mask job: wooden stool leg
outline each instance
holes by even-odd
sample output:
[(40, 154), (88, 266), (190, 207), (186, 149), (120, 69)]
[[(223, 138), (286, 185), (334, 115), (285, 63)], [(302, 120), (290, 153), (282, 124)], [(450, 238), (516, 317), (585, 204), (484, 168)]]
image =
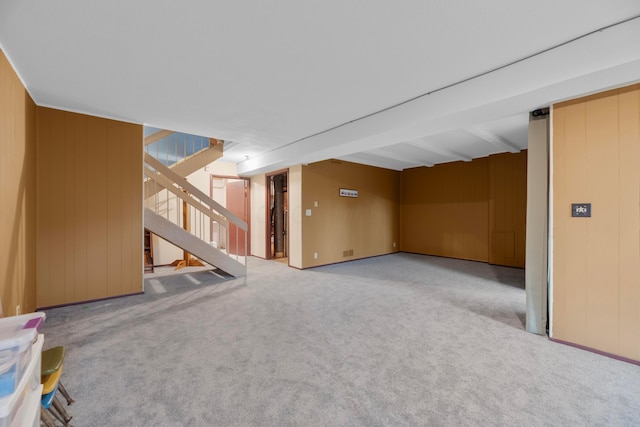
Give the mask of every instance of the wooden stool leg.
[(47, 409), (48, 414), (53, 415), (53, 417), (54, 417), (64, 425), (66, 426), (67, 424), (63, 418), (58, 412), (54, 410), (53, 406)]
[(76, 401), (75, 400), (71, 398), (69, 394), (64, 387), (60, 381), (59, 383), (59, 390), (67, 401), (67, 405), (70, 405), (74, 403)]
[(48, 410), (45, 410), (42, 406), (41, 408), (41, 420), (45, 425), (47, 427), (56, 427), (55, 421), (51, 416)]
[(67, 425), (72, 418), (73, 417), (69, 415), (64, 408), (64, 407), (59, 400), (57, 395), (56, 394), (53, 401), (53, 405), (58, 413), (63, 417), (64, 424)]

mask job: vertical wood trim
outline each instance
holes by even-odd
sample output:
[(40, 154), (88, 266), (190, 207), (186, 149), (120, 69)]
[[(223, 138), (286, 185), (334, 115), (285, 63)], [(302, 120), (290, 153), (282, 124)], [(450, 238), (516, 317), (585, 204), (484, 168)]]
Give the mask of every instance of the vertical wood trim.
[(618, 350), (619, 327), (618, 323), (619, 261), (619, 159), (619, 122), (618, 101), (616, 96), (601, 97), (585, 104), (585, 150), (586, 164), (583, 173), (587, 196), (598, 211), (592, 211), (592, 219), (583, 222), (586, 227), (587, 244), (586, 251), (586, 314), (585, 319), (586, 345), (593, 348)]
[(75, 116), (74, 127), (74, 150), (76, 155), (73, 161), (73, 166), (71, 169), (73, 173), (73, 180), (72, 185), (74, 189), (75, 199), (73, 206), (75, 234), (74, 235), (74, 246), (75, 250), (74, 257), (74, 299), (79, 300), (84, 300), (88, 299), (87, 290), (84, 284), (88, 282), (88, 259), (89, 243), (87, 238), (88, 234), (88, 225), (87, 216), (88, 208), (87, 204), (89, 191), (87, 177), (90, 169), (87, 160), (88, 121)]
[(620, 285), (618, 299), (619, 309), (618, 313), (620, 354), (625, 357), (640, 359), (640, 216), (637, 209), (640, 205), (640, 134), (640, 90), (630, 92), (622, 92), (618, 98), (620, 115), (619, 122), (620, 126), (619, 135), (620, 140), (619, 161), (619, 187), (621, 191), (619, 210), (620, 215), (619, 228), (620, 241), (619, 254), (620, 259), (619, 270)]
[(120, 144), (111, 142), (115, 142), (121, 140), (121, 130), (117, 123), (110, 121), (107, 124), (107, 186), (106, 197), (108, 201), (107, 206), (107, 250), (106, 254), (107, 268), (107, 295), (116, 295), (121, 293), (121, 284), (118, 280), (122, 274), (121, 252), (123, 247), (122, 243), (123, 237), (123, 227), (121, 214), (122, 212), (122, 201), (120, 193), (122, 184), (122, 148)]
[(107, 248), (108, 230), (107, 226), (108, 222), (107, 214), (108, 198), (107, 188), (108, 172), (107, 154), (108, 142), (107, 123), (97, 118), (91, 118), (90, 121), (93, 127), (91, 144), (87, 146), (93, 150), (91, 169), (93, 173), (89, 175), (95, 179), (90, 188), (90, 205), (94, 207), (91, 214), (92, 222), (88, 229), (93, 233), (93, 237), (89, 240), (91, 255), (93, 259), (92, 278), (91, 282), (95, 285), (88, 289), (89, 299), (101, 298), (108, 293), (107, 285), (108, 281), (108, 263), (106, 250)]
[(51, 150), (50, 137), (51, 133), (50, 126), (51, 119), (49, 110), (42, 111), (38, 110), (38, 114), (37, 118), (38, 128), (37, 138), (39, 144), (38, 148), (37, 165), (38, 175), (37, 196), (38, 200), (37, 207), (38, 238), (37, 253), (37, 298), (36, 305), (40, 306), (47, 305), (51, 305), (51, 297), (49, 291), (51, 287), (50, 275), (51, 265), (51, 244), (53, 228), (51, 225), (51, 216), (48, 214), (51, 209), (51, 184), (48, 178), (51, 172)]
[(129, 124), (124, 124), (124, 135), (123, 139), (125, 142), (123, 156), (129, 159), (126, 170), (123, 176), (123, 193), (125, 197), (123, 201), (127, 209), (126, 214), (122, 219), (128, 222), (127, 241), (125, 248), (127, 255), (125, 265), (125, 277), (131, 278), (123, 282), (123, 293), (134, 293), (143, 291), (143, 283), (142, 274), (144, 269), (143, 264), (143, 253), (140, 249), (143, 244), (143, 234), (142, 202), (143, 198), (142, 187), (142, 178), (143, 150), (141, 145), (135, 142), (143, 140), (143, 131), (141, 126)]
[(76, 235), (78, 231), (74, 207), (77, 198), (73, 196), (74, 192), (74, 171), (73, 166), (76, 158), (75, 149), (74, 115), (62, 115), (61, 120), (63, 127), (64, 147), (59, 150), (64, 157), (62, 162), (57, 164), (64, 165), (61, 175), (61, 179), (64, 185), (65, 197), (57, 199), (60, 203), (59, 207), (60, 211), (63, 215), (64, 226), (63, 230), (65, 247), (64, 254), (64, 300), (75, 299), (76, 292), (75, 279), (76, 251)]
[(65, 256), (68, 249), (65, 234), (65, 214), (64, 203), (70, 199), (64, 184), (64, 171), (67, 166), (65, 162), (65, 149), (64, 118), (60, 112), (53, 111), (49, 125), (51, 134), (50, 145), (51, 162), (50, 175), (46, 178), (51, 182), (50, 207), (48, 211), (43, 213), (50, 216), (50, 223), (52, 230), (50, 252), (51, 261), (49, 274), (50, 278), (50, 299), (52, 305), (62, 304), (69, 297), (66, 293), (65, 270)]

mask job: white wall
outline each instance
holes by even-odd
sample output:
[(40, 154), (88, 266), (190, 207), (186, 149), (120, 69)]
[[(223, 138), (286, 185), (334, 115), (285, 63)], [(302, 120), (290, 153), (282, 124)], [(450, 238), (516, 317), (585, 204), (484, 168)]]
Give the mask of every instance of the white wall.
[(251, 255), (266, 259), (266, 178), (265, 174), (252, 176), (250, 180), (251, 214)]
[(289, 265), (293, 267), (302, 268), (302, 165), (297, 165), (289, 168), (288, 181), (288, 195), (289, 223), (288, 227), (289, 233)]
[(548, 174), (549, 152), (549, 116), (539, 119), (530, 119), (528, 135), (527, 175), (527, 193), (525, 282), (526, 292), (526, 331), (542, 335), (546, 334), (547, 312), (547, 282), (548, 272), (547, 268), (548, 230)]

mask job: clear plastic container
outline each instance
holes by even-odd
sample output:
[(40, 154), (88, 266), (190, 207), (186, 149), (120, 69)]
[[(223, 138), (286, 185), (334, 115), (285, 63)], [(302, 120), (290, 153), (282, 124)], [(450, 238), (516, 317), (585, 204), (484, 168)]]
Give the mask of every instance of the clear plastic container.
[(16, 332), (22, 329), (29, 328), (36, 328), (39, 334), (40, 329), (46, 318), (46, 314), (43, 312), (37, 312), (4, 318), (0, 318), (0, 334), (4, 331), (11, 332), (11, 331)]
[[(14, 416), (9, 420), (7, 418), (7, 425), (13, 426), (28, 427), (32, 426), (35, 427), (40, 427), (41, 395), (43, 386), (39, 383), (37, 388), (26, 393), (21, 404), (16, 411)], [(3, 421), (0, 419), (0, 427), (4, 427)]]
[(40, 376), (41, 364), (41, 355), (44, 339), (44, 335), (37, 335), (35, 344), (31, 345), (31, 341), (29, 341), (29, 348), (28, 352), (33, 355), (27, 364), (22, 376), (13, 393), (0, 398), (0, 427), (19, 426), (30, 426), (32, 422), (34, 414), (38, 415), (38, 424), (39, 422), (39, 405), (41, 394)]
[(37, 329), (21, 329), (16, 332), (5, 329), (0, 329), (0, 398), (10, 395), (14, 393), (25, 372), (27, 366), (31, 358), (32, 343), (36, 341), (37, 336)]

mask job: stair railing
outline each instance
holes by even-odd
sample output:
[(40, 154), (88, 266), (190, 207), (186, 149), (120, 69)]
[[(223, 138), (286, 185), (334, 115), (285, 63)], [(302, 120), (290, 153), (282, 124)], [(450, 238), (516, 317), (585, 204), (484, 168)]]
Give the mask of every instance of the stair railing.
[(148, 184), (143, 187), (149, 190), (144, 196), (144, 206), (176, 225), (186, 230), (196, 237), (208, 243), (213, 251), (218, 251), (244, 265), (244, 270), (246, 275), (247, 241), (247, 223), (174, 172), (157, 159), (145, 152), (144, 157), (144, 177)]
[(214, 139), (181, 133), (161, 130), (144, 139), (151, 142), (145, 144), (144, 148), (145, 152), (162, 162), (167, 167), (191, 157), (204, 150), (220, 142)]

